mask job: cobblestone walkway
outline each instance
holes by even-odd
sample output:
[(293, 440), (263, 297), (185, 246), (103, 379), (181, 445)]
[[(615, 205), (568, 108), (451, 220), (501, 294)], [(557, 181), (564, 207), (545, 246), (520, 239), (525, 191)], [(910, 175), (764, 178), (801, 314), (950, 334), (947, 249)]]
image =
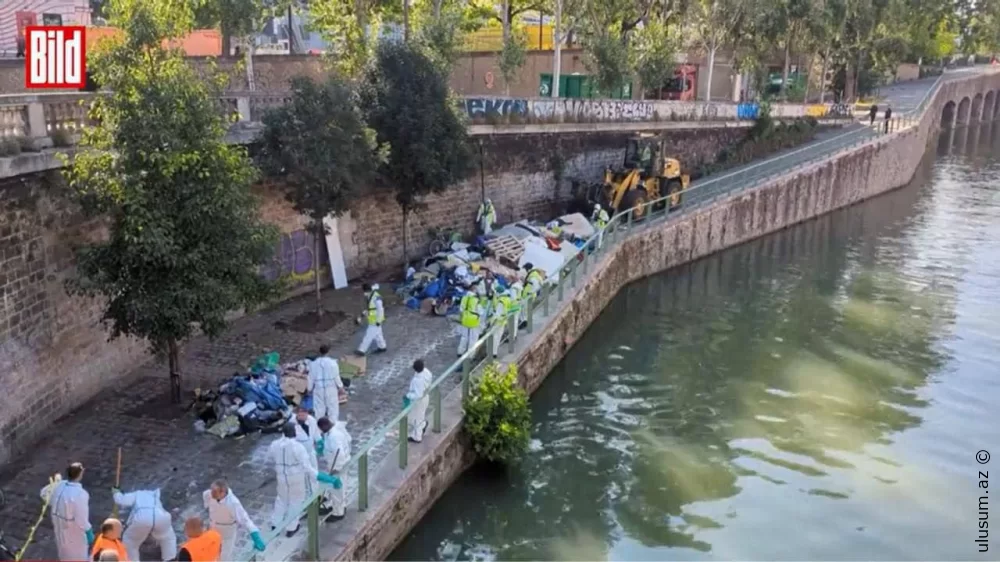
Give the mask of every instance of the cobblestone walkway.
[[(54, 423), (48, 435), (29, 452), (0, 472), (0, 483), (8, 502), (0, 513), (0, 527), (14, 547), (21, 547), (42, 506), (38, 494), (50, 475), (78, 459), (87, 467), (83, 486), (90, 492), (91, 523), (96, 527), (111, 511), (117, 447), (123, 447), (122, 489), (162, 488), (164, 506), (172, 513), (179, 540), (183, 540), (182, 525), (185, 517), (202, 513), (201, 494), (215, 478), (225, 477), (259, 527), (266, 532), (275, 491), (273, 472), (263, 462), (273, 435), (252, 435), (237, 439), (222, 439), (193, 431), (194, 414), (169, 404), (167, 371), (164, 365), (152, 360), (118, 386)], [(324, 293), (325, 309), (346, 312), (349, 317), (323, 334), (303, 334), (277, 328), (315, 305), (312, 295), (292, 300), (255, 315), (237, 320), (226, 334), (212, 342), (202, 337), (189, 342), (182, 351), (185, 400), (196, 385), (213, 386), (235, 371), (243, 371), (255, 357), (268, 350), (279, 351), (283, 363), (314, 353), (323, 342), (331, 345), (333, 356), (344, 356), (356, 349), (361, 333), (351, 318), (362, 308), (363, 298), (358, 287)], [(369, 356), (367, 374), (353, 382), (349, 401), (340, 408), (357, 449), (398, 412), (412, 372), (411, 363), (422, 356), (431, 372), (439, 373), (455, 359), (456, 338), (454, 324), (442, 318), (425, 316), (402, 306), (394, 296), (383, 290), (387, 306), (384, 330), (390, 352)], [(48, 514), (25, 555), (25, 559), (55, 559), (56, 553)], [(395, 438), (373, 449), (369, 466), (373, 469), (395, 445)], [(293, 540), (281, 539), (268, 548), (280, 551), (292, 550), (305, 536), (305, 526)], [(158, 550), (148, 543), (142, 559), (158, 560)], [(348, 481), (349, 491), (357, 487), (356, 477)], [(446, 392), (457, 383), (451, 381), (442, 389)]]

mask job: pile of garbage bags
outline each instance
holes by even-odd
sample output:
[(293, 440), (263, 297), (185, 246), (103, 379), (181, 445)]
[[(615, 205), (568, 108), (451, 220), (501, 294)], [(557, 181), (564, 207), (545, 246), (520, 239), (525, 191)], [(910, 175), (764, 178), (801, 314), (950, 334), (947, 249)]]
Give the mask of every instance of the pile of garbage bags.
[(486, 276), (492, 277), (494, 286), (503, 291), (526, 274), (523, 269), (527, 263), (546, 273), (547, 282), (557, 282), (562, 271), (569, 261), (578, 257), (580, 250), (596, 231), (594, 227), (582, 214), (575, 213), (562, 216), (545, 224), (529, 221), (521, 221), (503, 226), (487, 235), (478, 237), (471, 243), (453, 242), (448, 250), (425, 258), (417, 264), (408, 268), (405, 280), (395, 288), (408, 307), (429, 314), (444, 316), (456, 314), (462, 294)]

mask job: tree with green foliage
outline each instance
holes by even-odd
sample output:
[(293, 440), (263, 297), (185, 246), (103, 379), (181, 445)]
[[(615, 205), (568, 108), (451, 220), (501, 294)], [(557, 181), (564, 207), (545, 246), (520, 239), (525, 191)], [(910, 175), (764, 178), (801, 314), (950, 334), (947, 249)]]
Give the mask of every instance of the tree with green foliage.
[(284, 5), (272, 0), (193, 0), (195, 4), (195, 19), (199, 27), (208, 27), (219, 28), (222, 36), (222, 55), (229, 56), (231, 40), (235, 38), (244, 52), (247, 87), (251, 91), (255, 90), (255, 82), (253, 66), (253, 57), (256, 46), (255, 37), (263, 28), (265, 16), (273, 10)]
[(473, 158), (464, 123), (454, 100), (450, 98), (447, 77), (421, 49), (406, 43), (388, 41), (380, 43), (375, 57), (367, 68), (361, 90), (361, 106), (365, 112), (368, 125), (375, 130), (378, 144), (390, 147), (388, 157), (378, 170), (381, 181), (377, 183), (394, 191), (396, 200), (401, 207), (403, 222), (403, 261), (408, 260), (407, 241), (407, 221), (410, 213), (417, 208), (426, 194), (440, 192), (461, 179), (472, 169)]
[(255, 307), (277, 293), (258, 273), (271, 257), (278, 233), (261, 222), (251, 184), (256, 174), (244, 148), (226, 143), (227, 123), (221, 118), (217, 100), (226, 77), (206, 80), (186, 63), (180, 50), (164, 50), (163, 39), (180, 37), (190, 31), (194, 19), (191, 10), (163, 0), (112, 0), (107, 8), (111, 24), (123, 30), (122, 36), (106, 39), (90, 57), (89, 66), (109, 93), (95, 99), (90, 114), (99, 124), (83, 131), (80, 148), (65, 175), (88, 216), (107, 217), (108, 237), (78, 249), (78, 276), (67, 285), (71, 293), (104, 298), (102, 320), (110, 327), (111, 337), (128, 336), (146, 339), (155, 351), (167, 353), (173, 402), (181, 401), (179, 344), (199, 331), (213, 338), (224, 330), (229, 312)]
[(311, 0), (309, 5), (311, 22), (311, 28), (317, 31), (329, 45), (329, 53), (336, 69), (343, 75), (351, 79), (359, 77), (371, 58), (378, 39), (383, 20), (396, 8), (398, 3), (394, 0)]
[(598, 2), (589, 2), (585, 4), (580, 28), (581, 42), (587, 54), (586, 65), (594, 74), (595, 82), (599, 89), (606, 94), (618, 91), (634, 77), (631, 41), (635, 31), (649, 18), (652, 3), (629, 0), (602, 0)]
[(658, 19), (646, 22), (636, 33), (633, 44), (631, 65), (642, 86), (641, 96), (647, 90), (651, 88), (659, 89), (670, 79), (674, 76), (677, 55), (682, 47), (680, 30)]
[(516, 462), (527, 452), (530, 443), (531, 419), (527, 393), (517, 385), (517, 364), (511, 363), (504, 372), (498, 363), (493, 362), (484, 368), (481, 377), (476, 380), (470, 394), (465, 400), (463, 406), (464, 412), (463, 427), (469, 436), (476, 454), (484, 460), (509, 464)]
[[(264, 130), (261, 135), (260, 160), (268, 174), (282, 179), (287, 188), (286, 197), (296, 210), (310, 218), (308, 229), (314, 236), (314, 256), (321, 256), (321, 246), (328, 232), (323, 219), (339, 216), (348, 210), (351, 202), (372, 182), (379, 155), (376, 148), (374, 131), (366, 127), (361, 113), (356, 104), (356, 96), (348, 83), (336, 73), (332, 73), (320, 84), (304, 76), (293, 79), (291, 101), (267, 113), (263, 118)], [(323, 314), (321, 291), (323, 284), (320, 273), (320, 264), (317, 258), (314, 263), (316, 307), (315, 319), (319, 319)]]
[(741, 0), (693, 0), (689, 13), (690, 21), (694, 28), (698, 42), (707, 55), (707, 81), (708, 86), (705, 93), (705, 100), (710, 101), (716, 55), (720, 49), (733, 44), (733, 40), (747, 8)]

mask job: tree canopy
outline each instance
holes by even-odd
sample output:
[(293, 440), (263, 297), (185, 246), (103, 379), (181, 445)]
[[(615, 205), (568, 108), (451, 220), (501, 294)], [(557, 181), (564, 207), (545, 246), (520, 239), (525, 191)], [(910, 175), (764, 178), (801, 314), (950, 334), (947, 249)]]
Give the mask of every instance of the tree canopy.
[(111, 337), (132, 336), (148, 340), (156, 351), (166, 351), (170, 360), (172, 399), (180, 400), (179, 343), (199, 331), (213, 338), (224, 330), (228, 313), (260, 304), (276, 293), (258, 273), (271, 256), (277, 232), (261, 223), (256, 199), (250, 188), (256, 173), (244, 149), (224, 142), (227, 127), (216, 104), (223, 80), (207, 81), (186, 64), (180, 52), (162, 49), (162, 39), (182, 36), (193, 26), (193, 11), (173, 3), (148, 0), (113, 0), (107, 8), (112, 24), (124, 30), (123, 36), (103, 41), (89, 62), (99, 82), (107, 86), (109, 93), (96, 99), (90, 113), (100, 124), (84, 130), (79, 152), (65, 174), (87, 213), (109, 217), (107, 238), (78, 249), (78, 276), (69, 285), (70, 291), (104, 298), (103, 321), (110, 327)]

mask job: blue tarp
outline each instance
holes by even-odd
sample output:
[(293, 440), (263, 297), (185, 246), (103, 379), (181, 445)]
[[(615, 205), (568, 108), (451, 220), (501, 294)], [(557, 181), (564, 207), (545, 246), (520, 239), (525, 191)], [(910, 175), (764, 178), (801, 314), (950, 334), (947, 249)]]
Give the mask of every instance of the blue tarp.
[(245, 402), (256, 402), (261, 409), (272, 410), (278, 410), (286, 408), (287, 404), (283, 397), (280, 387), (273, 380), (268, 377), (264, 383), (262, 380), (252, 381), (243, 376), (237, 376), (232, 379), (233, 391), (238, 396)]

